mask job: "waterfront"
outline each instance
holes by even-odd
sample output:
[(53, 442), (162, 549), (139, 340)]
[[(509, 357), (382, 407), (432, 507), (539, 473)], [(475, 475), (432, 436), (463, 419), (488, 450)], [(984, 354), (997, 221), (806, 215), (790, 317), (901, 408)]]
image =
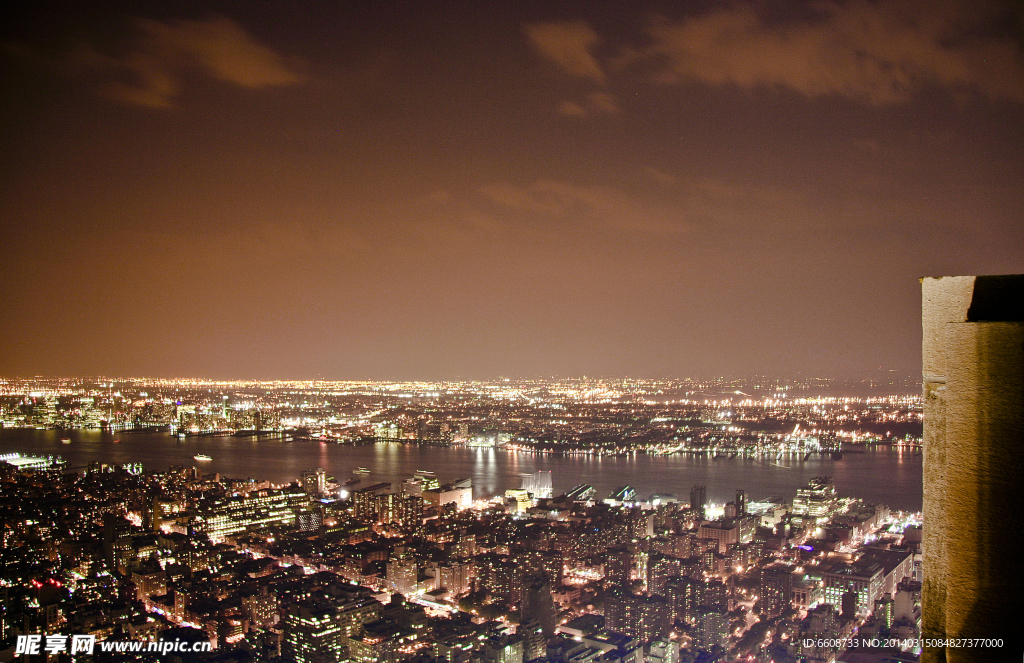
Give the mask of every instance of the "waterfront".
[[(838, 492), (882, 503), (894, 509), (917, 511), (922, 507), (922, 454), (888, 447), (848, 450), (842, 457), (786, 455), (780, 458), (736, 458), (681, 455), (653, 456), (642, 454), (612, 457), (549, 455), (490, 448), (434, 447), (395, 443), (352, 446), (280, 439), (222, 436), (175, 438), (165, 433), (137, 433), (124, 431), (0, 429), (0, 453), (19, 452), (36, 455), (61, 455), (70, 469), (83, 469), (91, 461), (110, 463), (142, 463), (146, 470), (163, 471), (174, 465), (200, 465), (204, 473), (219, 473), (225, 477), (265, 479), (281, 483), (295, 481), (303, 470), (322, 466), (340, 482), (350, 478), (354, 469), (365, 466), (371, 472), (360, 485), (381, 481), (399, 482), (421, 469), (435, 472), (441, 481), (471, 477), (476, 497), (488, 497), (520, 485), (522, 476), (541, 470), (550, 470), (556, 495), (580, 483), (592, 484), (601, 498), (623, 484), (633, 485), (644, 499), (652, 493), (673, 493), (685, 501), (693, 484), (705, 483), (711, 502), (732, 500), (736, 489), (743, 488), (753, 500), (777, 495), (788, 499), (813, 476), (833, 476)], [(213, 460), (199, 464), (193, 456), (206, 453)], [(70, 444), (63, 444), (60, 438), (70, 438)]]

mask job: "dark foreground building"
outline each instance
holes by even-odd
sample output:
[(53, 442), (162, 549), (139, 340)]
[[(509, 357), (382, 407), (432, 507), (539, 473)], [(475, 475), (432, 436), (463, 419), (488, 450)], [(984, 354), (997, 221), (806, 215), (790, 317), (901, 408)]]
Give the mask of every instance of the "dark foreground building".
[(922, 282), (924, 425), (924, 539), (923, 638), (1003, 639), (1003, 648), (996, 649), (983, 642), (973, 647), (928, 647), (921, 658), (924, 663), (976, 661), (1019, 660), (1024, 650), (1021, 601), (1024, 597), (1024, 571), (1019, 560), (1024, 549), (1021, 523), (1024, 483), (1024, 275), (924, 278)]

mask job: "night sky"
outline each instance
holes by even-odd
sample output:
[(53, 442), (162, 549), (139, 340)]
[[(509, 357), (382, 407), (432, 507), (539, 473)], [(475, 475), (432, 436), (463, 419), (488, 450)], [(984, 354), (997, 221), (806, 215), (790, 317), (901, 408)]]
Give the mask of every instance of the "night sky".
[(920, 374), (920, 276), (1024, 272), (1024, 17), (1019, 4), (972, 2), (351, 2), (39, 2), (6, 17), (0, 53), (2, 82), (0, 185), (0, 376), (95, 375), (231, 378), (429, 379), (561, 376), (671, 377)]

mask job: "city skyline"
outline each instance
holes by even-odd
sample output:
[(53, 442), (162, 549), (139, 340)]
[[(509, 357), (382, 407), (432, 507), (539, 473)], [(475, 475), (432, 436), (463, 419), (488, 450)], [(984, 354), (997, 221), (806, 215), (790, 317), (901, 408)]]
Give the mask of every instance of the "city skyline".
[(213, 1), (181, 7), (119, 4), (77, 9), (44, 4), (24, 8), (3, 30), (5, 157), (0, 175), (0, 301), (4, 302), (0, 375), (201, 375), (220, 379), (465, 380), (548, 375), (607, 376), (817, 375), (840, 378), (917, 374), (920, 359), (919, 276), (1024, 272), (1020, 227), (1024, 203), (1024, 64), (1020, 10), (1010, 3), (890, 2), (686, 4), (537, 3), (334, 6), (311, 1), (277, 7)]

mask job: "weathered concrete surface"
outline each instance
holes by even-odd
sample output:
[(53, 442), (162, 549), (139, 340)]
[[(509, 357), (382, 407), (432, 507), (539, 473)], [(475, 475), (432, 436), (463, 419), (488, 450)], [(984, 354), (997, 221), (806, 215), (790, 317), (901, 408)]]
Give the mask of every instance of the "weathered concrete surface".
[[(922, 324), (923, 412), (925, 424), (923, 435), (923, 471), (924, 499), (923, 558), (924, 578), (922, 590), (922, 604), (927, 607), (922, 614), (922, 636), (928, 638), (939, 638), (945, 633), (946, 576), (945, 505), (946, 484), (945, 411), (944, 398), (947, 380), (945, 339), (944, 332), (947, 323), (966, 321), (973, 291), (974, 276), (957, 276), (922, 279)], [(936, 663), (945, 659), (936, 652), (926, 652), (922, 659)]]
[[(1020, 522), (1024, 476), (1021, 459), (1024, 442), (1024, 322), (947, 324), (947, 347), (958, 360), (947, 365), (945, 522), (946, 578), (945, 628), (947, 638), (1003, 638), (1016, 659), (1022, 652), (1020, 600), (1024, 597), (1020, 559), (1023, 553)], [(948, 662), (1000, 660), (993, 650), (946, 649)]]
[(1000, 277), (950, 277), (922, 280), (923, 307), (922, 311), (924, 394), (924, 539), (923, 638), (1003, 638), (1004, 649), (964, 648), (925, 649), (922, 662), (1016, 660), (1024, 650), (1024, 639), (1020, 634), (1019, 602), (1024, 598), (1024, 575), (1017, 561), (1024, 553), (1020, 523), (1024, 482), (1024, 328), (1021, 299), (1024, 292), (1024, 276)]

